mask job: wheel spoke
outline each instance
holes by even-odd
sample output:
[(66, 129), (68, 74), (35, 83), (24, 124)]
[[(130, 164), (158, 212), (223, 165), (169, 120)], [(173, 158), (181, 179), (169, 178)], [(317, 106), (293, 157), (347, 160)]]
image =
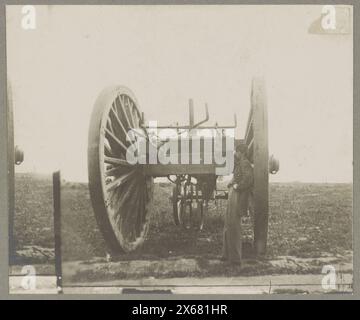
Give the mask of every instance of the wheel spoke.
[(123, 188), (124, 193), (121, 197), (118, 202), (118, 206), (119, 210), (118, 215), (121, 217), (116, 219), (119, 221), (119, 226), (122, 234), (126, 237), (129, 242), (135, 240), (134, 233), (134, 227), (136, 216), (136, 208), (138, 204), (138, 197), (137, 199), (139, 184), (135, 177), (130, 183)]
[[(114, 176), (116, 172), (117, 173), (119, 174), (122, 173), (126, 172), (128, 171), (127, 167), (121, 166), (116, 166), (118, 167), (113, 167), (109, 169), (106, 170), (105, 173), (106, 176)], [(123, 172), (121, 172), (122, 170)]]
[(105, 141), (104, 144), (104, 151), (105, 155), (111, 157), (113, 155), (112, 152), (111, 148), (108, 144), (107, 145), (108, 141)]
[(113, 134), (110, 130), (106, 128), (105, 131), (107, 134), (106, 136), (109, 141), (109, 139), (117, 143), (122, 149), (126, 154), (127, 147)]
[(252, 138), (248, 145), (248, 148), (249, 154), (250, 152), (253, 148), (254, 144), (254, 138)]
[(135, 105), (134, 103), (132, 106), (132, 111), (135, 121), (135, 126), (133, 127), (138, 128), (139, 128), (140, 123), (140, 119), (137, 112)]
[(120, 200), (119, 205), (121, 207), (125, 207), (130, 204), (131, 205), (136, 205), (137, 203), (137, 198), (133, 195), (137, 195), (137, 190), (136, 190), (141, 182), (139, 184), (139, 180), (138, 182), (137, 177), (132, 177), (132, 181), (130, 181), (130, 186), (126, 186), (126, 189), (123, 194)]
[(136, 170), (133, 170), (117, 178), (111, 182), (106, 185), (106, 189), (108, 192), (115, 188), (120, 186), (130, 179), (136, 172)]
[(105, 163), (117, 165), (130, 166), (134, 166), (130, 164), (125, 160), (112, 157), (105, 156), (104, 161)]
[(112, 125), (111, 118), (108, 118), (107, 121), (107, 125), (108, 125), (111, 132), (115, 135), (115, 133), (114, 129)]
[(132, 128), (135, 128), (135, 124), (132, 110), (133, 108), (133, 104), (130, 98), (128, 97), (127, 96), (127, 101), (128, 109), (130, 117), (131, 125)]
[(141, 130), (135, 130), (140, 128), (134, 128), (136, 129), (131, 129), (132, 132), (134, 132), (135, 136), (139, 136), (147, 140), (148, 140), (148, 137), (144, 134), (139, 131)]
[(125, 117), (127, 123), (129, 128), (132, 127), (132, 126), (127, 113), (126, 111), (125, 98), (122, 96), (119, 97), (120, 105), (121, 107)]
[(125, 136), (126, 135), (128, 139), (128, 141), (132, 141), (131, 140), (126, 129), (125, 128), (122, 122), (120, 121), (119, 116), (117, 112), (114, 108), (114, 106), (113, 104), (110, 110), (113, 114), (117, 123), (120, 127), (122, 130)]

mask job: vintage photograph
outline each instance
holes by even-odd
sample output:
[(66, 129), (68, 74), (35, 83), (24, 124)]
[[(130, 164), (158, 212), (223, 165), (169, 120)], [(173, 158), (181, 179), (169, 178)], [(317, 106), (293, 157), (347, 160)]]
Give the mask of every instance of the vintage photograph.
[(247, 294), (318, 294), (353, 293), (353, 7), (344, 5), (7, 5), (6, 10), (6, 39), (9, 123), (14, 130), (9, 149), (13, 156), (13, 207), (9, 215), (10, 266), (9, 271), (10, 293), (81, 293)]

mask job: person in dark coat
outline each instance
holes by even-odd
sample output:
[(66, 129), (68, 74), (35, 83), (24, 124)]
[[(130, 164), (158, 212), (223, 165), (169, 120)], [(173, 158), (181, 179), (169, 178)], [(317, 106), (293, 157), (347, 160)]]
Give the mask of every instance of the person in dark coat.
[(233, 178), (228, 186), (229, 190), (227, 207), (223, 235), (223, 240), (222, 259), (234, 264), (241, 264), (242, 252), (242, 241), (241, 216), (247, 215), (247, 212), (249, 204), (249, 198), (254, 182), (253, 168), (247, 157), (247, 144), (240, 144), (236, 147), (236, 151), (234, 157), (234, 167)]

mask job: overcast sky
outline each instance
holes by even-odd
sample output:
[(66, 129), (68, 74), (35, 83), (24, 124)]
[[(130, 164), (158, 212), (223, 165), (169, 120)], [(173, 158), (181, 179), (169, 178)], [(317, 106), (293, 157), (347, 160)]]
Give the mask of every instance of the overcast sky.
[(7, 6), (7, 43), (8, 77), (12, 83), (15, 120), (15, 142), (25, 150), (25, 162), (16, 169), (22, 171), (51, 172), (60, 167), (65, 178), (71, 180), (87, 181), (87, 138), (90, 116), (96, 97), (105, 86), (116, 84), (127, 86), (134, 92), (148, 120), (155, 120), (162, 124), (188, 121), (188, 98), (194, 98), (196, 117), (203, 117), (204, 102), (209, 103), (210, 123), (229, 124), (233, 123), (233, 113), (237, 113), (238, 123), (237, 136), (242, 138), (250, 106), (251, 77), (261, 75), (266, 79), (268, 100), (270, 152), (280, 159), (281, 169), (277, 175), (271, 177), (272, 181), (352, 182), (353, 58), (352, 33), (345, 35), (309, 34), (308, 28), (321, 14), (321, 6), (291, 6), (36, 6), (36, 30), (24, 30), (21, 26), (21, 6)]

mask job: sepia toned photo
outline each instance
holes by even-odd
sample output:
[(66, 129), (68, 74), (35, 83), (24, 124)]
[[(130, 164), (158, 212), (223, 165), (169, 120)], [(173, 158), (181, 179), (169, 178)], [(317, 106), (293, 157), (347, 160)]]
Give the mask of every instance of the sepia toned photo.
[(13, 130), (8, 148), (12, 156), (13, 196), (9, 219), (10, 264), (9, 269), (9, 293), (102, 294), (160, 293), (165, 294), (350, 294), (353, 290), (353, 7), (346, 5), (7, 5), (6, 10), (6, 40), (9, 123)]

